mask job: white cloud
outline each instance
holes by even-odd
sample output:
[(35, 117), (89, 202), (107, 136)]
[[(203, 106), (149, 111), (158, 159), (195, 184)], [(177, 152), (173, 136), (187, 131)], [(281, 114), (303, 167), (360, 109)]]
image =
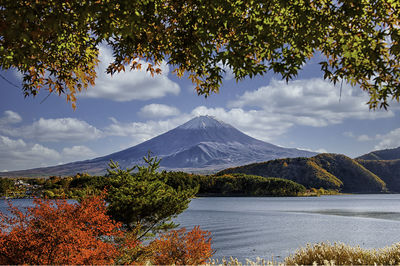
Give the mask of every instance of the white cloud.
[(204, 115), (210, 115), (231, 125), (255, 138), (266, 141), (270, 141), (286, 132), (293, 124), (292, 122), (282, 121), (276, 116), (266, 116), (264, 111), (260, 110), (254, 110), (246, 111), (240, 108), (224, 109), (226, 108), (209, 108), (205, 106), (198, 106), (189, 113), (184, 113), (169, 119), (157, 120), (150, 120), (143, 122), (139, 122), (123, 123), (114, 118), (110, 118), (113, 123), (104, 130), (106, 135), (113, 136), (119, 136), (130, 137), (132, 140), (131, 145), (137, 144), (147, 140), (174, 128), (197, 116)]
[[(12, 139), (8, 137), (0, 135), (0, 166), (6, 166), (8, 170), (20, 170), (30, 168), (34, 168), (46, 166), (54, 164), (56, 161), (61, 159), (60, 154), (55, 150), (51, 149), (39, 144), (27, 144), (24, 140), (20, 139)], [(1, 171), (6, 169), (0, 169)]]
[(104, 131), (106, 135), (113, 136), (117, 136), (130, 137), (132, 140), (131, 145), (137, 144), (147, 140), (174, 128), (197, 116), (204, 115), (214, 116), (218, 119), (230, 124), (247, 134), (253, 137), (266, 141), (270, 141), (274, 138), (283, 134), (293, 125), (293, 123), (279, 121), (280, 117), (266, 116), (263, 111), (254, 110), (246, 111), (240, 108), (227, 109), (221, 108), (210, 108), (203, 106), (198, 106), (189, 113), (182, 113), (172, 118), (160, 120), (150, 120), (143, 122), (137, 122), (123, 123), (114, 118), (110, 118), (112, 122)]
[(74, 161), (83, 160), (95, 157), (97, 154), (88, 147), (78, 145), (70, 147), (66, 147), (60, 152), (37, 143), (27, 143), (21, 139), (14, 139), (0, 135), (0, 172), (2, 171), (23, 170), (33, 168), (43, 167), (56, 165)]
[(368, 95), (358, 88), (343, 83), (341, 98), (340, 95), (340, 87), (330, 83), (321, 79), (309, 79), (307, 80), (298, 80), (287, 83), (283, 81), (272, 80), (268, 86), (261, 87), (254, 91), (247, 91), (236, 100), (229, 103), (228, 107), (254, 108), (261, 110), (264, 116), (274, 117), (278, 117), (282, 123), (289, 123), (306, 126), (321, 127), (329, 125), (342, 123), (345, 119), (373, 119), (391, 117), (395, 116), (393, 111), (369, 111), (367, 103), (368, 99)]
[(13, 111), (9, 110), (4, 111), (2, 118), (1, 116), (0, 119), (0, 125), (10, 124), (14, 124), (18, 123), (22, 121), (22, 117), (17, 113)]
[(39, 120), (34, 122), (30, 125), (15, 128), (5, 127), (0, 129), (3, 134), (20, 137), (27, 139), (33, 139), (44, 142), (73, 141), (85, 141), (97, 139), (101, 137), (102, 133), (100, 130), (84, 121), (74, 118), (66, 118), (50, 119), (40, 118)]
[(24, 153), (24, 156), (28, 156), (30, 158), (35, 156), (40, 157), (55, 159), (59, 159), (60, 158), (60, 154), (55, 150), (51, 149), (39, 144), (34, 144), (30, 149)]
[(218, 119), (230, 124), (247, 134), (253, 137), (266, 141), (270, 141), (274, 138), (286, 132), (294, 124), (289, 121), (282, 121), (281, 117), (266, 115), (265, 111), (261, 110), (251, 110), (247, 111), (240, 108), (234, 108), (227, 110), (223, 108), (208, 108), (204, 106), (199, 106), (191, 112), (192, 116), (203, 115), (209, 115), (214, 116)]
[(135, 145), (147, 140), (174, 128), (189, 120), (193, 116), (185, 114), (183, 114), (178, 117), (172, 118), (166, 120), (162, 120), (156, 121), (152, 120), (144, 122), (136, 122), (124, 123), (120, 122), (114, 118), (111, 118), (112, 124), (108, 126), (105, 130), (105, 134), (112, 136), (120, 136), (129, 137), (133, 140), (129, 145)]
[(146, 118), (160, 118), (179, 115), (180, 111), (176, 108), (171, 106), (160, 104), (150, 104), (141, 108), (139, 115)]
[(220, 62), (217, 63), (217, 66), (223, 69), (225, 74), (224, 79), (226, 80), (230, 80), (234, 78), (235, 77), (233, 72), (232, 68), (231, 68), (228, 66), (223, 64), (221, 60)]
[(386, 134), (382, 134), (384, 135), (378, 134), (376, 137), (376, 139), (380, 141), (379, 142), (374, 148), (377, 150), (382, 149), (395, 148), (400, 147), (400, 128), (396, 128), (398, 129), (395, 129)]
[(343, 135), (350, 138), (354, 138), (355, 136), (353, 132), (347, 131), (343, 133)]
[(106, 69), (111, 62), (113, 62), (113, 57), (110, 49), (104, 46), (99, 47), (100, 53), (99, 57), (100, 61), (97, 73), (96, 86), (88, 88), (88, 90), (82, 93), (82, 97), (99, 98), (103, 98), (121, 102), (136, 100), (145, 100), (164, 97), (168, 94), (178, 95), (180, 91), (179, 85), (168, 78), (169, 68), (165, 62), (161, 64), (162, 73), (153, 77), (146, 71), (147, 67), (147, 63), (140, 61), (142, 65), (142, 70), (134, 70), (130, 71), (128, 67), (125, 72), (116, 73), (112, 76), (106, 73)]
[(365, 134), (363, 134), (357, 137), (357, 141), (363, 142), (370, 141), (374, 140), (375, 139)]
[(400, 147), (400, 128), (397, 128), (385, 134), (378, 134), (374, 136), (371, 136), (364, 134), (357, 136), (355, 135), (351, 132), (345, 132), (344, 135), (351, 138), (355, 139), (360, 142), (364, 142), (371, 141), (377, 142), (379, 143), (374, 146), (374, 150), (377, 150), (395, 148)]
[(360, 135), (358, 136), (356, 135), (352, 132), (344, 132), (343, 135), (349, 138), (355, 139), (360, 142), (363, 142), (377, 140), (375, 139), (377, 138), (372, 136), (372, 137), (365, 134)]
[(325, 149), (323, 148), (315, 149), (317, 150), (307, 148), (299, 147), (296, 148), (298, 149), (305, 150), (307, 151), (321, 153), (327, 153), (329, 152)]
[(83, 159), (87, 159), (95, 157), (97, 155), (94, 151), (87, 147), (82, 145), (78, 145), (70, 147), (65, 147), (62, 152), (63, 158), (64, 160), (68, 160), (70, 159), (75, 161)]
[(15, 140), (9, 138), (5, 136), (1, 136), (0, 134), (0, 149), (7, 150), (5, 149), (10, 149), (10, 150), (19, 148), (23, 148), (26, 147), (26, 143), (21, 139)]

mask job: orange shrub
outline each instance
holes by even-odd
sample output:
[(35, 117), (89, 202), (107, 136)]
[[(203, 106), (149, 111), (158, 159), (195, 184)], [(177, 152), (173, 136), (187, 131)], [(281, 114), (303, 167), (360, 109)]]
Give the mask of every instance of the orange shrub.
[(178, 230), (174, 230), (161, 235), (159, 239), (154, 240), (149, 246), (152, 251), (152, 263), (156, 264), (167, 265), (173, 264), (182, 265), (204, 264), (209, 259), (210, 259), (214, 252), (211, 247), (211, 233), (207, 231), (203, 231), (197, 226), (192, 230), (187, 233), (185, 228)]
[(0, 213), (0, 264), (111, 264), (119, 254), (119, 247), (114, 240), (122, 235), (121, 224), (112, 220), (106, 214), (106, 206), (102, 195), (84, 199), (80, 204), (71, 204), (64, 200), (51, 201), (38, 199), (34, 200), (35, 206), (25, 211), (21, 211), (10, 204), (11, 216)]

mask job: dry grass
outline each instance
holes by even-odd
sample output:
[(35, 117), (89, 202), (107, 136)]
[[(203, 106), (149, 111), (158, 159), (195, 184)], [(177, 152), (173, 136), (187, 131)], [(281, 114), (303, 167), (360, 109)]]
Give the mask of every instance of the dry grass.
[(354, 247), (341, 243), (336, 243), (332, 244), (328, 243), (319, 243), (321, 244), (309, 245), (296, 251), (296, 253), (288, 257), (284, 261), (286, 265), (312, 265), (310, 264), (324, 265), (400, 265), (400, 242), (389, 247), (378, 249), (363, 249), (358, 246)]
[[(233, 266), (253, 266), (257, 265), (264, 266), (306, 265), (324, 265), (328, 266), (341, 265), (400, 265), (400, 242), (389, 247), (378, 249), (363, 249), (358, 246), (354, 247), (341, 243), (336, 243), (332, 244), (328, 243), (318, 243), (320, 244), (308, 245), (303, 248), (298, 249), (294, 254), (285, 258), (284, 262), (270, 261), (258, 258), (254, 261), (246, 259), (246, 262), (241, 262), (237, 259), (233, 258), (218, 260), (212, 260), (204, 265), (211, 266), (217, 265), (220, 266), (234, 265)], [(154, 265), (149, 262), (143, 265)]]
[(400, 242), (389, 247), (378, 249), (363, 249), (358, 246), (354, 247), (341, 243), (336, 243), (332, 244), (328, 243), (318, 243), (320, 244), (309, 245), (296, 251), (295, 254), (285, 258), (284, 262), (268, 261), (258, 258), (255, 261), (247, 260), (243, 263), (236, 259), (232, 258), (228, 259), (224, 259), (220, 261), (216, 260), (212, 260), (208, 265), (219, 265), (223, 266), (230, 265), (235, 265), (239, 266), (246, 265), (250, 266), (257, 265), (268, 266), (299, 265), (325, 265), (329, 266), (338, 265), (400, 265)]

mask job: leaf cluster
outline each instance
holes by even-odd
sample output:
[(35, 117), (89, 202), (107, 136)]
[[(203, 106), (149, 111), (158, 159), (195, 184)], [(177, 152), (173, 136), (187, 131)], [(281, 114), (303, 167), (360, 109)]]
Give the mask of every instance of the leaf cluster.
[(34, 206), (26, 209), (18, 209), (9, 202), (9, 213), (0, 213), (0, 265), (31, 265), (36, 264), (43, 265), (80, 264), (84, 265), (93, 264), (142, 264), (146, 263), (163, 264), (202, 264), (213, 255), (210, 232), (200, 230), (198, 226), (188, 232), (185, 228), (162, 234), (156, 239), (146, 244), (138, 240), (141, 228), (137, 227), (130, 231), (124, 229), (122, 223), (114, 221), (107, 214), (107, 205), (104, 200), (105, 194), (87, 197), (78, 203), (65, 200), (43, 200), (38, 198), (33, 201)]
[(109, 264), (114, 262), (114, 258), (119, 254), (118, 247), (115, 242), (107, 241), (107, 239), (115, 239), (122, 236), (120, 230), (121, 224), (110, 219), (106, 214), (106, 206), (102, 197), (98, 196), (84, 199), (80, 204), (69, 203), (65, 200), (59, 200), (55, 201), (36, 199), (34, 201), (35, 206), (24, 211), (10, 205), (11, 214), (7, 215), (0, 212), (0, 264), (9, 264), (13, 265), (32, 264), (46, 265), (55, 264)]
[(320, 66), (325, 78), (335, 83), (345, 81), (359, 86), (370, 94), (370, 108), (387, 107), (390, 98), (400, 101), (400, 53), (399, 0), (386, 1), (308, 0), (285, 1), (279, 0), (264, 1), (258, 0), (225, 0), (217, 1), (195, 0), (174, 1), (168, 0), (151, 0), (139, 1), (123, 0), (113, 4), (108, 0), (67, 1), (45, 0), (36, 1), (20, 0), (4, 0), (0, 5), (0, 68), (5, 69), (15, 68), (24, 74), (23, 86), (25, 95), (36, 95), (41, 88), (60, 94), (65, 93), (75, 108), (76, 93), (94, 84), (96, 75), (95, 68), (98, 63), (98, 44), (106, 44), (112, 48), (115, 60), (109, 65), (107, 72), (112, 74), (129, 69), (141, 69), (143, 60), (148, 63), (146, 70), (153, 75), (161, 73), (160, 64), (164, 62), (173, 67), (173, 72), (180, 77), (187, 76), (193, 83), (198, 94), (207, 96), (219, 91), (226, 70), (231, 69), (237, 81), (272, 72), (280, 74), (285, 81), (294, 78), (309, 59), (316, 55), (321, 58)]
[(200, 230), (199, 226), (195, 226), (191, 231), (188, 231), (184, 228), (163, 234), (149, 245), (150, 251), (152, 249), (151, 262), (157, 265), (203, 265), (211, 258), (214, 253), (213, 249), (211, 247), (211, 232)]

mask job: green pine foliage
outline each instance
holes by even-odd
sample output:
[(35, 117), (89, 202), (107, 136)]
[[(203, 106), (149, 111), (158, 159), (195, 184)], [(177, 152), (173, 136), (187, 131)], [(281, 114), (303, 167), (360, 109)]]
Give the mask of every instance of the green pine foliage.
[(119, 169), (118, 164), (113, 162), (109, 164), (108, 174), (105, 178), (109, 183), (108, 194), (107, 192), (108, 212), (112, 218), (123, 223), (129, 229), (140, 228), (139, 239), (150, 233), (154, 234), (167, 229), (175, 227), (175, 225), (169, 220), (181, 213), (187, 208), (191, 198), (197, 193), (197, 187), (183, 189), (180, 187), (174, 188), (166, 183), (165, 174), (157, 172), (160, 161), (155, 157), (151, 157), (150, 154), (144, 158), (146, 165), (141, 167), (137, 165), (130, 169), (123, 170)]
[(0, 178), (0, 195), (5, 195), (8, 191), (15, 190), (14, 180), (7, 178)]

